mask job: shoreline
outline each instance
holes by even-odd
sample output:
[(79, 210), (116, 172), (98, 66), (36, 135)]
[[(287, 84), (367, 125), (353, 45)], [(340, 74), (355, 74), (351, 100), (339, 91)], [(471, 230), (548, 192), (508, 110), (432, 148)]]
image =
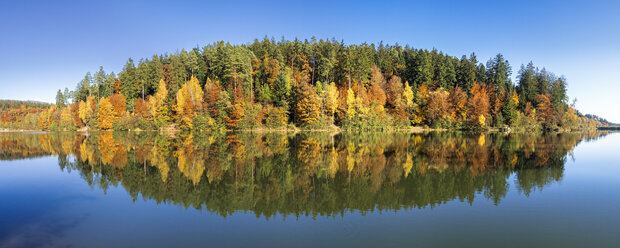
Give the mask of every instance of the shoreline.
[[(132, 130), (100, 130), (96, 129), (90, 130), (84, 128), (76, 130), (35, 130), (13, 129), (0, 129), (0, 133), (43, 133), (64, 132), (85, 133), (94, 132), (92, 133), (103, 132), (154, 132), (166, 134), (189, 133), (227, 132), (242, 132), (265, 133), (280, 133), (319, 132), (334, 133), (336, 134), (342, 132), (407, 132), (416, 133), (439, 132), (466, 132), (489, 133), (496, 133), (500, 132), (509, 133), (538, 132), (546, 132), (544, 130), (511, 129), (511, 131), (507, 131), (502, 128), (492, 128), (476, 130), (477, 129), (457, 129), (435, 128), (416, 127), (406, 128), (367, 129), (345, 129), (337, 127), (332, 128), (318, 129), (273, 129), (265, 128), (232, 130), (234, 129), (208, 130), (198, 130), (187, 132), (177, 129), (145, 130), (136, 129)], [(556, 132), (560, 133), (586, 131), (620, 131), (620, 127), (598, 127), (593, 129), (564, 129), (548, 130), (547, 132)]]

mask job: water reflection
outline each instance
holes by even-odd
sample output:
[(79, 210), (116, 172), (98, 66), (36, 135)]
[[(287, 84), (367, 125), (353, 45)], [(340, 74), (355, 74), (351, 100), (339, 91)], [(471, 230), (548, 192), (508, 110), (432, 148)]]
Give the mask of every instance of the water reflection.
[(0, 159), (9, 160), (57, 154), (60, 170), (77, 171), (89, 185), (105, 192), (111, 186), (122, 186), (134, 200), (141, 198), (163, 203), (205, 210), (224, 216), (240, 211), (248, 211), (269, 218), (275, 215), (337, 215), (354, 210), (361, 212), (433, 207), (455, 199), (472, 203), (475, 197), (484, 197), (498, 204), (506, 196), (510, 177), (514, 175), (518, 189), (525, 195), (562, 179), (565, 163), (572, 150), (579, 142), (605, 136), (605, 132), (551, 134), (545, 135), (515, 134), (478, 134), (445, 132), (422, 134), (400, 133), (342, 133), (335, 135), (324, 133), (264, 133), (211, 133), (173, 137), (167, 137), (152, 133), (119, 133), (104, 132), (88, 136), (72, 133), (23, 134), (10, 133), (0, 134)]

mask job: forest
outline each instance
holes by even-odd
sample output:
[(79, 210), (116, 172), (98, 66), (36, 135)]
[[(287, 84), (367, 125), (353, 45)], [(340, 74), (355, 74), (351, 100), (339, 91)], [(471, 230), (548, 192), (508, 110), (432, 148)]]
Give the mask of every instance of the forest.
[(309, 129), (383, 130), (390, 129), (406, 129), (414, 127), (469, 130), (486, 130), (490, 128), (506, 128), (529, 130), (564, 130), (592, 128), (609, 125), (604, 119), (581, 114), (567, 95), (567, 79), (532, 64), (521, 65), (516, 76), (516, 83), (512, 81), (513, 68), (503, 55), (498, 54), (484, 63), (480, 62), (474, 53), (457, 58), (436, 50), (418, 49), (407, 46), (383, 44), (347, 44), (333, 40), (313, 39), (307, 40), (276, 40), (266, 38), (242, 45), (235, 45), (222, 41), (198, 48), (140, 59), (137, 63), (130, 58), (119, 73), (108, 73), (101, 67), (93, 74), (87, 73), (74, 90), (58, 90), (55, 104), (48, 106), (7, 106), (0, 115), (0, 127), (33, 130), (182, 130), (186, 131), (275, 129), (282, 130)]

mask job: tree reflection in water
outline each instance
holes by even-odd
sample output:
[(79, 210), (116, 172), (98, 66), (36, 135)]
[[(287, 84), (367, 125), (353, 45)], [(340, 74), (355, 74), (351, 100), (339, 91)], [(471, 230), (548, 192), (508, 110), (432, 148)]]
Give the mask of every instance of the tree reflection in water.
[(46, 155), (57, 155), (60, 169), (79, 172), (89, 185), (106, 191), (109, 187), (121, 185), (136, 201), (140, 195), (145, 199), (199, 209), (227, 216), (239, 211), (247, 211), (269, 218), (275, 215), (336, 215), (355, 210), (360, 212), (433, 207), (456, 199), (472, 203), (477, 195), (481, 195), (498, 205), (509, 189), (508, 179), (513, 174), (519, 191), (526, 195), (562, 178), (565, 161), (572, 150), (579, 142), (605, 136), (606, 132), (548, 134), (544, 135), (491, 133), (487, 134), (440, 132), (423, 134), (401, 133), (358, 133), (346, 132), (335, 135), (324, 133), (207, 133), (167, 137), (153, 133), (122, 133), (102, 132), (88, 137), (81, 134), (69, 133), (22, 134), (16, 133), (0, 134), (0, 159), (6, 160), (36, 157)]

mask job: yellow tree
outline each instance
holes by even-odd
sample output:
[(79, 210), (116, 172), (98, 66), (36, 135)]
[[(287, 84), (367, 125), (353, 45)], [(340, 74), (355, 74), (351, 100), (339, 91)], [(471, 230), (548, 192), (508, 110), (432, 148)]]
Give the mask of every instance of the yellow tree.
[(74, 126), (73, 125), (72, 114), (71, 110), (71, 106), (66, 106), (62, 108), (60, 118), (61, 126), (66, 127)]
[(412, 89), (409, 85), (410, 84), (406, 82), (405, 84), (405, 88), (403, 92), (403, 97), (405, 100), (405, 104), (407, 108), (411, 108), (413, 107), (413, 103), (414, 95)]
[(426, 119), (424, 113), (424, 111), (427, 105), (427, 101), (429, 97), (429, 91), (425, 84), (421, 84), (417, 89), (415, 101), (411, 110), (412, 114), (412, 122), (414, 125), (417, 124), (422, 124)]
[(176, 110), (180, 120), (182, 126), (188, 128), (192, 128), (193, 124), (192, 120), (203, 108), (203, 99), (204, 93), (200, 86), (196, 77), (192, 75), (190, 81), (186, 82), (182, 87), (177, 93), (177, 101)]
[(300, 123), (305, 124), (312, 124), (320, 118), (320, 102), (316, 93), (316, 89), (312, 86), (306, 83), (302, 83), (298, 90), (299, 99), (296, 106), (295, 111), (297, 119)]
[(89, 110), (87, 110), (85, 101), (80, 101), (79, 104), (79, 117), (81, 121), (81, 122), (86, 124), (85, 119), (86, 121), (87, 111)]
[(327, 114), (333, 118), (338, 106), (338, 90), (334, 82), (331, 82), (327, 87), (325, 94), (325, 104), (324, 102), (325, 110), (326, 114)]
[(356, 112), (356, 100), (353, 89), (351, 88), (350, 87), (347, 91), (347, 96), (346, 100), (347, 108), (346, 114), (347, 112), (347, 118), (352, 119), (350, 118), (354, 118), (357, 113)]
[(511, 97), (511, 98), (513, 102), (514, 106), (520, 106), (518, 105), (519, 103), (519, 96), (516, 91), (514, 91)]
[(167, 122), (168, 118), (168, 109), (166, 104), (166, 100), (168, 95), (168, 92), (166, 84), (162, 78), (159, 82), (158, 87), (156, 92), (153, 96), (149, 96), (148, 99), (149, 110), (151, 115), (153, 119), (161, 119)]
[(94, 118), (96, 105), (96, 101), (93, 96), (88, 96), (86, 102), (82, 101), (80, 102), (79, 111), (79, 116), (83, 123), (87, 124), (88, 125), (90, 120)]
[(98, 114), (98, 119), (97, 117), (99, 128), (104, 129), (108, 129), (112, 128), (114, 121), (114, 113), (113, 106), (110, 102), (108, 98), (104, 98), (101, 102), (100, 107)]

